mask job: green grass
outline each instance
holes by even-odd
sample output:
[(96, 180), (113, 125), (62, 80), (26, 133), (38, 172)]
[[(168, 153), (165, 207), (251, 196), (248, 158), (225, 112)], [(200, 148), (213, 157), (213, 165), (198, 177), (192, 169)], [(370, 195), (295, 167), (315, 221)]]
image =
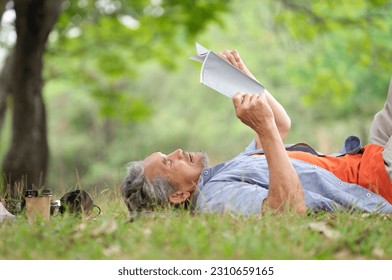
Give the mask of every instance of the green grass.
[[(114, 196), (107, 201), (98, 203), (103, 211), (101, 215), (93, 219), (79, 218), (67, 215), (61, 216), (52, 216), (49, 222), (39, 222), (30, 225), (24, 215), (17, 216), (14, 220), (0, 223), (0, 259), (19, 260), (47, 260), (51, 259), (62, 260), (96, 260), (107, 259), (112, 260), (133, 259), (144, 260), (163, 259), (168, 260), (181, 259), (192, 260), (221, 259), (225, 260), (240, 259), (248, 260), (253, 259), (291, 260), (336, 259), (392, 259), (392, 216), (388, 215), (349, 213), (326, 214), (320, 213), (301, 217), (289, 214), (279, 215), (265, 215), (261, 217), (238, 217), (230, 215), (198, 215), (192, 216), (187, 212), (167, 213), (161, 212), (153, 217), (143, 217), (129, 223), (125, 207), (120, 199)], [(109, 196), (105, 195), (101, 200)]]

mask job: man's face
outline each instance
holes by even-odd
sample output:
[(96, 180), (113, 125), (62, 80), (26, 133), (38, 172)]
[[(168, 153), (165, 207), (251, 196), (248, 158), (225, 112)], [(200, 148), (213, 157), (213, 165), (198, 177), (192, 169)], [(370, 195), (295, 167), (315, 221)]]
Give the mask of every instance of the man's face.
[(151, 181), (155, 178), (160, 177), (165, 179), (178, 190), (186, 191), (190, 192), (194, 190), (202, 170), (207, 164), (207, 158), (206, 154), (202, 152), (188, 153), (179, 149), (167, 155), (160, 152), (156, 152), (144, 159), (143, 164), (146, 178)]

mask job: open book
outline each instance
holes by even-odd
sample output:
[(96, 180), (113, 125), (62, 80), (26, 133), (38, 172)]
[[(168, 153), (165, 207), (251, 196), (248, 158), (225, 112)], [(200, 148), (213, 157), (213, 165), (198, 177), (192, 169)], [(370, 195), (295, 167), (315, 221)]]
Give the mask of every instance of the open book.
[(190, 58), (203, 63), (202, 66), (200, 76), (200, 82), (214, 90), (230, 98), (238, 92), (251, 93), (262, 93), (266, 90), (261, 84), (244, 73), (216, 54), (197, 43), (196, 46), (197, 55)]

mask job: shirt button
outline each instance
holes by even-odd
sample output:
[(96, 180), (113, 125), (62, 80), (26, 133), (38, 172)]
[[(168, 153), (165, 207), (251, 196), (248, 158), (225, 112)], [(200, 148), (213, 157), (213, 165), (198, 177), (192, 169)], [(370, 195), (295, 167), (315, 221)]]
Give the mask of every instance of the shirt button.
[(343, 185), (343, 182), (341, 182), (337, 183), (341, 186)]
[(312, 168), (317, 168), (317, 166), (316, 165), (312, 165)]
[(205, 175), (208, 175), (209, 172), (206, 170), (202, 173)]
[(369, 198), (372, 196), (370, 195), (372, 194), (368, 193), (365, 195)]

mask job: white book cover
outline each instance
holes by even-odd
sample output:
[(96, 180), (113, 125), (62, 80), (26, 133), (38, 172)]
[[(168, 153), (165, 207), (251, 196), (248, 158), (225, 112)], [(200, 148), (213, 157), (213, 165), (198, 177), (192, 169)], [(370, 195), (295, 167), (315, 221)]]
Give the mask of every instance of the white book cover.
[(232, 98), (236, 93), (241, 92), (253, 94), (262, 94), (266, 89), (258, 82), (250, 77), (218, 55), (197, 43), (196, 44), (196, 49), (197, 55), (190, 58), (196, 61), (202, 62), (202, 66), (200, 76), (200, 82), (214, 90), (230, 98)]

